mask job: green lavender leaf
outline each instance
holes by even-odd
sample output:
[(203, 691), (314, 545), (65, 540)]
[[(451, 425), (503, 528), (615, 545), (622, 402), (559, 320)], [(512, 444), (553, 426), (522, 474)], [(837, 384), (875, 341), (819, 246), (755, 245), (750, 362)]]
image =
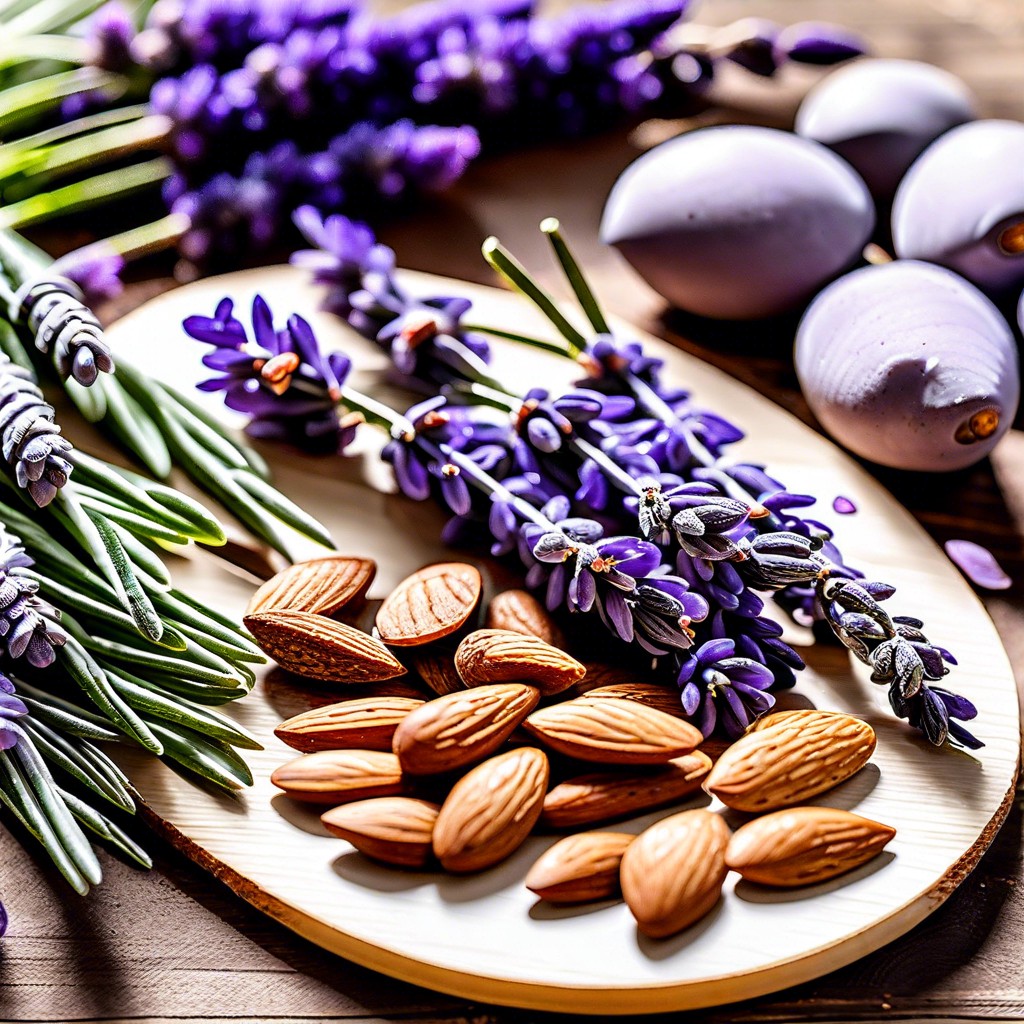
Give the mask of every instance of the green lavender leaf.
[(41, 755), (52, 765), (60, 768), (102, 799), (130, 813), (134, 812), (134, 801), (117, 776), (97, 767), (98, 759), (85, 757), (80, 748), (86, 741), (79, 740), (77, 745), (70, 742), (49, 726), (27, 716), (18, 723), (32, 738)]
[(547, 236), (562, 269), (582, 309), (596, 332), (602, 334), (610, 334), (610, 329), (599, 304), (582, 271), (572, 254), (561, 233), (559, 221), (555, 218), (546, 218), (540, 225), (541, 231)]
[(151, 598), (153, 593), (172, 588), (172, 580), (167, 568), (159, 557), (138, 537), (115, 523), (113, 528), (132, 563), (136, 576), (144, 583)]
[(172, 459), (166, 443), (156, 423), (133, 396), (127, 393), (121, 383), (121, 369), (120, 364), (114, 375), (101, 375), (91, 388), (101, 387), (106, 401), (107, 412), (103, 422), (113, 435), (127, 447), (155, 478), (164, 479), (171, 475)]
[(18, 764), (23, 778), (31, 789), (39, 806), (59, 837), (62, 845), (83, 877), (92, 885), (98, 885), (102, 878), (102, 872), (94, 851), (56, 791), (56, 783), (31, 739), (22, 731), (19, 741), (9, 752)]
[[(65, 644), (58, 652), (58, 660), (67, 671), (69, 676), (115, 725), (146, 749), (157, 754), (163, 752), (160, 742), (150, 729), (120, 697), (113, 689), (101, 667), (75, 636), (71, 634)], [(62, 621), (69, 634), (76, 630), (81, 636), (81, 628), (66, 615)]]
[(0, 751), (0, 800), (43, 847), (63, 876), (80, 895), (86, 895), (90, 888), (90, 883), (64, 845), (64, 838), (55, 828), (35, 798), (31, 788), (22, 775), (17, 764), (9, 750)]
[(159, 721), (150, 720), (150, 726), (163, 743), (165, 752), (162, 759), (176, 763), (191, 772), (228, 791), (251, 785), (253, 781), (252, 775), (244, 760), (225, 744), (207, 738), (201, 734), (187, 729), (172, 729)]
[(64, 733), (95, 741), (120, 741), (123, 735), (109, 727), (109, 722), (101, 716), (86, 710), (71, 702), (39, 689), (19, 678), (16, 685), (18, 695), (29, 708), (33, 717), (46, 723)]
[(150, 869), (154, 863), (146, 851), (112, 821), (74, 794), (57, 787), (57, 791), (79, 823), (144, 869)]
[(266, 655), (253, 643), (248, 634), (229, 619), (172, 589), (173, 590), (155, 596), (155, 604), (165, 619), (173, 621), (176, 627), (184, 632), (187, 626), (191, 638), (199, 640), (198, 634), (204, 637), (218, 640), (223, 644), (239, 651), (235, 658), (259, 664), (267, 662)]
[(93, 67), (85, 67), (38, 78), (0, 90), (0, 136), (6, 136), (15, 128), (41, 114), (57, 108), (64, 99), (77, 94), (98, 89), (119, 86), (125, 81), (122, 77)]
[(130, 706), (144, 715), (198, 732), (236, 747), (262, 751), (262, 746), (257, 739), (227, 717), (200, 706), (191, 704), (179, 697), (160, 693), (145, 685), (129, 671), (122, 669), (118, 674), (111, 676), (112, 682)]

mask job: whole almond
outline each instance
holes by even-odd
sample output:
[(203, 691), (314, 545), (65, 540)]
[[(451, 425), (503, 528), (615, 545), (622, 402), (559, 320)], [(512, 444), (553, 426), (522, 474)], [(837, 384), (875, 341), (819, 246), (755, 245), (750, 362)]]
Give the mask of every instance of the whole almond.
[(405, 674), (406, 670), (377, 638), (324, 616), (301, 611), (271, 611), (248, 617), (245, 622), (261, 649), (286, 670), (305, 677), (325, 681), (347, 683), (362, 683), (388, 679)]
[(733, 809), (749, 812), (764, 812), (804, 802), (837, 785), (857, 772), (870, 758), (876, 743), (874, 731), (866, 722), (841, 713), (815, 712), (807, 715), (786, 713), (741, 737), (720, 756), (704, 783), (705, 790)]
[(825, 719), (837, 717), (845, 719), (852, 717), (842, 712), (826, 711), (815, 709), (793, 709), (795, 710), (777, 711), (765, 715), (755, 720), (748, 728), (746, 732), (755, 732), (776, 726), (782, 723), (808, 724)]
[(393, 736), (397, 727), (407, 715), (424, 704), (424, 700), (405, 697), (366, 697), (336, 703), (313, 709), (290, 718), (274, 730), (276, 736), (291, 747), (306, 752), (321, 750), (354, 749), (391, 750)]
[(637, 673), (617, 666), (604, 663), (585, 662), (586, 674), (574, 687), (574, 695), (582, 695), (596, 688), (618, 684), (640, 682)]
[(534, 863), (526, 877), (525, 885), (538, 896), (553, 903), (577, 903), (617, 897), (620, 893), (619, 869), (623, 854), (635, 837), (631, 834), (608, 832), (586, 832), (566, 837), (553, 845)]
[(768, 814), (744, 825), (732, 836), (726, 854), (726, 864), (750, 881), (773, 886), (792, 887), (817, 883), (844, 873), (865, 863), (877, 855), (894, 836), (896, 830), (889, 826), (842, 810), (822, 807), (797, 807)]
[(509, 630), (481, 629), (468, 634), (460, 643), (455, 653), (455, 665), (465, 684), (470, 687), (488, 683), (511, 681), (529, 682), (535, 685), (545, 697), (565, 691), (584, 676), (585, 668), (568, 654), (537, 637)]
[(605, 822), (630, 816), (675, 802), (699, 790), (703, 779), (711, 769), (711, 761), (703, 752), (696, 751), (670, 761), (662, 767), (643, 773), (602, 772), (573, 777), (558, 784), (545, 795), (541, 820), (547, 826), (553, 828), (568, 828)]
[(442, 695), (459, 691), (464, 691), (466, 687), (454, 666), (454, 651), (445, 651), (432, 646), (412, 650), (410, 660), (416, 673), (425, 684), (438, 695)]
[(729, 829), (719, 815), (701, 809), (684, 811), (661, 820), (642, 833), (627, 847), (622, 859), (620, 877), (624, 898), (642, 933), (654, 938), (667, 937), (680, 931), (707, 914), (718, 902), (727, 872), (725, 853), (729, 840)]
[(405, 867), (423, 867), (432, 856), (432, 834), (439, 810), (439, 805), (415, 798), (396, 796), (363, 800), (333, 808), (321, 815), (321, 821), (330, 832), (348, 842), (366, 856), (390, 864)]
[(493, 753), (536, 706), (540, 696), (538, 689), (525, 684), (492, 684), (439, 697), (423, 704), (405, 717), (394, 732), (392, 749), (398, 757), (404, 773), (420, 775), (443, 773), (473, 763)]
[(290, 761), (276, 769), (271, 776), (271, 782), (292, 798), (306, 802), (334, 805), (379, 796), (388, 796), (402, 793), (405, 788), (398, 759), (393, 753), (369, 750), (341, 750), (309, 753)]
[(267, 581), (252, 595), (245, 613), (246, 617), (270, 611), (300, 611), (329, 616), (345, 606), (360, 603), (376, 575), (376, 564), (370, 559), (332, 555), (293, 564)]
[(589, 699), (585, 697), (548, 706), (533, 713), (524, 721), (524, 727), (551, 749), (578, 759), (609, 764), (661, 764), (691, 752), (703, 740), (700, 732), (688, 723), (634, 701), (613, 698)]
[(412, 646), (428, 643), (453, 633), (465, 623), (474, 610), (479, 600), (482, 584), (479, 571), (470, 564), (450, 562), (427, 566), (403, 580), (385, 599), (377, 612), (376, 625), (378, 633), (384, 643), (394, 646)]
[(678, 688), (635, 681), (624, 681), (595, 687), (584, 692), (582, 696), (587, 699), (609, 697), (633, 701), (680, 718), (685, 717)]
[(471, 770), (457, 782), (442, 805), (433, 834), (433, 852), (447, 870), (460, 873), (482, 870), (504, 859), (523, 843), (539, 816), (549, 776), (547, 755), (535, 748), (523, 747), (490, 758)]
[(485, 624), (487, 628), (512, 631), (535, 636), (549, 644), (558, 647), (563, 647), (563, 639), (561, 631), (541, 603), (526, 591), (513, 589), (500, 592), (491, 600), (488, 606)]

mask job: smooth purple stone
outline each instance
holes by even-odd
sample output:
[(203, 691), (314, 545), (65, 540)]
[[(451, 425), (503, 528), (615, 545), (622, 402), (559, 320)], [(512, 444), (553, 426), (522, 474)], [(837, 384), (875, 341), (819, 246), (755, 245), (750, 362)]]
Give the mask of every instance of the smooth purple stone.
[(820, 423), (835, 439), (858, 454), (880, 464), (903, 469), (938, 471), (964, 468), (986, 455), (1011, 425), (1019, 400), (1018, 354), (1010, 328), (991, 300), (950, 270), (919, 262), (899, 260), (887, 264), (859, 269), (830, 284), (809, 307), (797, 330), (794, 360), (805, 398)]
[(964, 83), (950, 73), (923, 62), (892, 59), (866, 59), (834, 71), (810, 91), (798, 110), (795, 126), (797, 134), (822, 143), (844, 158), (861, 174), (875, 198), (888, 202), (909, 167), (931, 142), (950, 129), (977, 117), (974, 97)]
[[(958, 126), (938, 139), (913, 164), (896, 193), (892, 215), (892, 232), (896, 254), (902, 258), (924, 260), (951, 268), (991, 295), (1024, 286), (1024, 124), (1005, 120), (984, 120)], [(1004, 232), (1020, 224), (1011, 252), (1006, 249)]]
[(707, 317), (747, 320), (781, 313), (802, 303), (858, 257), (874, 226), (874, 208), (866, 187), (849, 165), (823, 146), (782, 131), (761, 127), (728, 125), (692, 131), (664, 143), (635, 161), (616, 182), (604, 209), (601, 240), (616, 247), (650, 285), (678, 307)]
[(952, 539), (945, 543), (944, 548), (949, 557), (973, 583), (980, 587), (991, 590), (999, 590), (1008, 589), (1012, 584), (1012, 580), (1005, 572), (988, 549), (976, 543), (961, 539)]

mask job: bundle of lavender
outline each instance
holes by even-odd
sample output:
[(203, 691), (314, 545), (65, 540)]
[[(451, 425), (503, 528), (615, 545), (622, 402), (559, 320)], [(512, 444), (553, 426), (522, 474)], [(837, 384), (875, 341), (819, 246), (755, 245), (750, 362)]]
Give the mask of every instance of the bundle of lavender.
[(217, 516), (173, 486), (84, 454), (64, 436), (39, 382), (56, 378), (84, 413), (155, 477), (167, 477), (176, 463), (259, 537), (287, 552), (286, 526), (329, 544), (325, 530), (270, 486), (261, 461), (185, 398), (125, 365), (115, 365), (99, 323), (68, 273), (82, 268), (75, 260), (58, 267), (15, 235), (0, 232), (0, 293), (7, 315), (0, 314), (0, 801), (44, 848), (73, 887), (83, 893), (100, 880), (99, 863), (85, 834), (92, 833), (141, 865), (147, 856), (116, 822), (117, 813), (134, 813), (132, 784), (102, 749), (112, 741), (138, 745), (194, 779), (232, 790), (253, 781), (237, 749), (258, 749), (257, 740), (212, 708), (246, 695), (256, 679), (252, 666), (266, 660), (241, 627), (175, 587), (162, 555), (197, 543), (216, 548), (227, 539)]
[(92, 0), (9, 0), (0, 10), (4, 52), (0, 68), (0, 194), (0, 227), (14, 228), (161, 185), (170, 216), (150, 225), (150, 241), (176, 242), (187, 261), (224, 266), (287, 236), (293, 210), (307, 203), (325, 213), (379, 208), (450, 186), (482, 151), (520, 147), (544, 139), (566, 140), (655, 113), (683, 117), (707, 106), (716, 68), (727, 62), (767, 78), (788, 61), (827, 65), (864, 52), (863, 43), (842, 29), (818, 23), (784, 27), (751, 18), (721, 29), (689, 24), (690, 0), (618, 0), (612, 3), (584, 3), (548, 17), (537, 13), (532, 0), (489, 0), (468, 4), (437, 0), (383, 18), (349, 0), (305, 4), (287, 0), (160, 0), (135, 15), (115, 0), (82, 22), (99, 4)]
[[(883, 605), (895, 591), (846, 565), (827, 525), (802, 514), (815, 498), (790, 492), (762, 466), (732, 460), (727, 448), (743, 436), (740, 430), (661, 379), (661, 362), (613, 332), (553, 219), (542, 224), (589, 327), (578, 329), (495, 239), (484, 244), (484, 255), (506, 280), (536, 303), (559, 333), (559, 342), (469, 323), (470, 300), (459, 296), (412, 297), (394, 276), (394, 255), (364, 226), (302, 210), (298, 224), (319, 249), (295, 254), (328, 288), (328, 306), (389, 352), (397, 379), (427, 396), (402, 415), (353, 390), (346, 381), (352, 364), (343, 353), (323, 354), (307, 322), (295, 314), (279, 329), (261, 298), (254, 303), (251, 336), (225, 299), (211, 317), (193, 315), (183, 325), (190, 336), (215, 347), (203, 360), (217, 374), (199, 387), (224, 392), (227, 405), (251, 415), (250, 430), (261, 436), (344, 451), (361, 421), (383, 427), (390, 436), (381, 454), (392, 466), (400, 489), (413, 499), (436, 498), (454, 514), (444, 532), (445, 541), (484, 541), (493, 555), (519, 558), (529, 586), (541, 591), (548, 608), (598, 620), (623, 657), (648, 666), (678, 691), (682, 708), (703, 733), (736, 736), (774, 705), (773, 690), (790, 685), (803, 663), (767, 612), (765, 594), (805, 626), (820, 623), (871, 668), (874, 681), (887, 685), (891, 708), (935, 744), (981, 745), (961, 723), (976, 715), (972, 703), (939, 685), (955, 658), (928, 639), (918, 618), (890, 615)], [(557, 353), (579, 365), (584, 376), (572, 390), (556, 396), (540, 386), (520, 395), (495, 378), (488, 365), (487, 334)]]

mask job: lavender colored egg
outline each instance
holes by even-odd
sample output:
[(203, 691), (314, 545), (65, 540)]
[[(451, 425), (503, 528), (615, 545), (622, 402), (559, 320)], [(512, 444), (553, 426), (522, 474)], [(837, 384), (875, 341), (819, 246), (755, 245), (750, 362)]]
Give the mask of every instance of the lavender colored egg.
[(858, 257), (874, 226), (874, 210), (867, 188), (849, 165), (823, 146), (771, 128), (732, 125), (711, 127), (684, 134), (653, 149), (629, 166), (614, 185), (604, 209), (600, 238), (616, 247), (653, 288), (675, 305), (694, 314), (723, 319), (746, 319), (776, 315), (799, 305)]
[(963, 82), (944, 70), (922, 62), (893, 59), (865, 59), (831, 73), (810, 91), (800, 106), (794, 127), (798, 135), (823, 143), (848, 161), (861, 175), (877, 200), (890, 200), (905, 172), (930, 143), (953, 127), (977, 118), (974, 96)]
[(981, 120), (953, 129), (930, 146), (911, 167), (897, 191), (892, 212), (892, 233), (897, 256), (937, 263), (953, 269), (990, 294), (1001, 294), (1024, 284), (1024, 124), (1005, 120)]
[(814, 300), (797, 327), (795, 365), (806, 400), (822, 426), (842, 445), (876, 463), (902, 469), (929, 471), (955, 470), (968, 466), (986, 455), (1011, 425), (1020, 399), (1017, 349), (1010, 328), (990, 299), (950, 270), (915, 261), (896, 261), (859, 269), (835, 281)]

